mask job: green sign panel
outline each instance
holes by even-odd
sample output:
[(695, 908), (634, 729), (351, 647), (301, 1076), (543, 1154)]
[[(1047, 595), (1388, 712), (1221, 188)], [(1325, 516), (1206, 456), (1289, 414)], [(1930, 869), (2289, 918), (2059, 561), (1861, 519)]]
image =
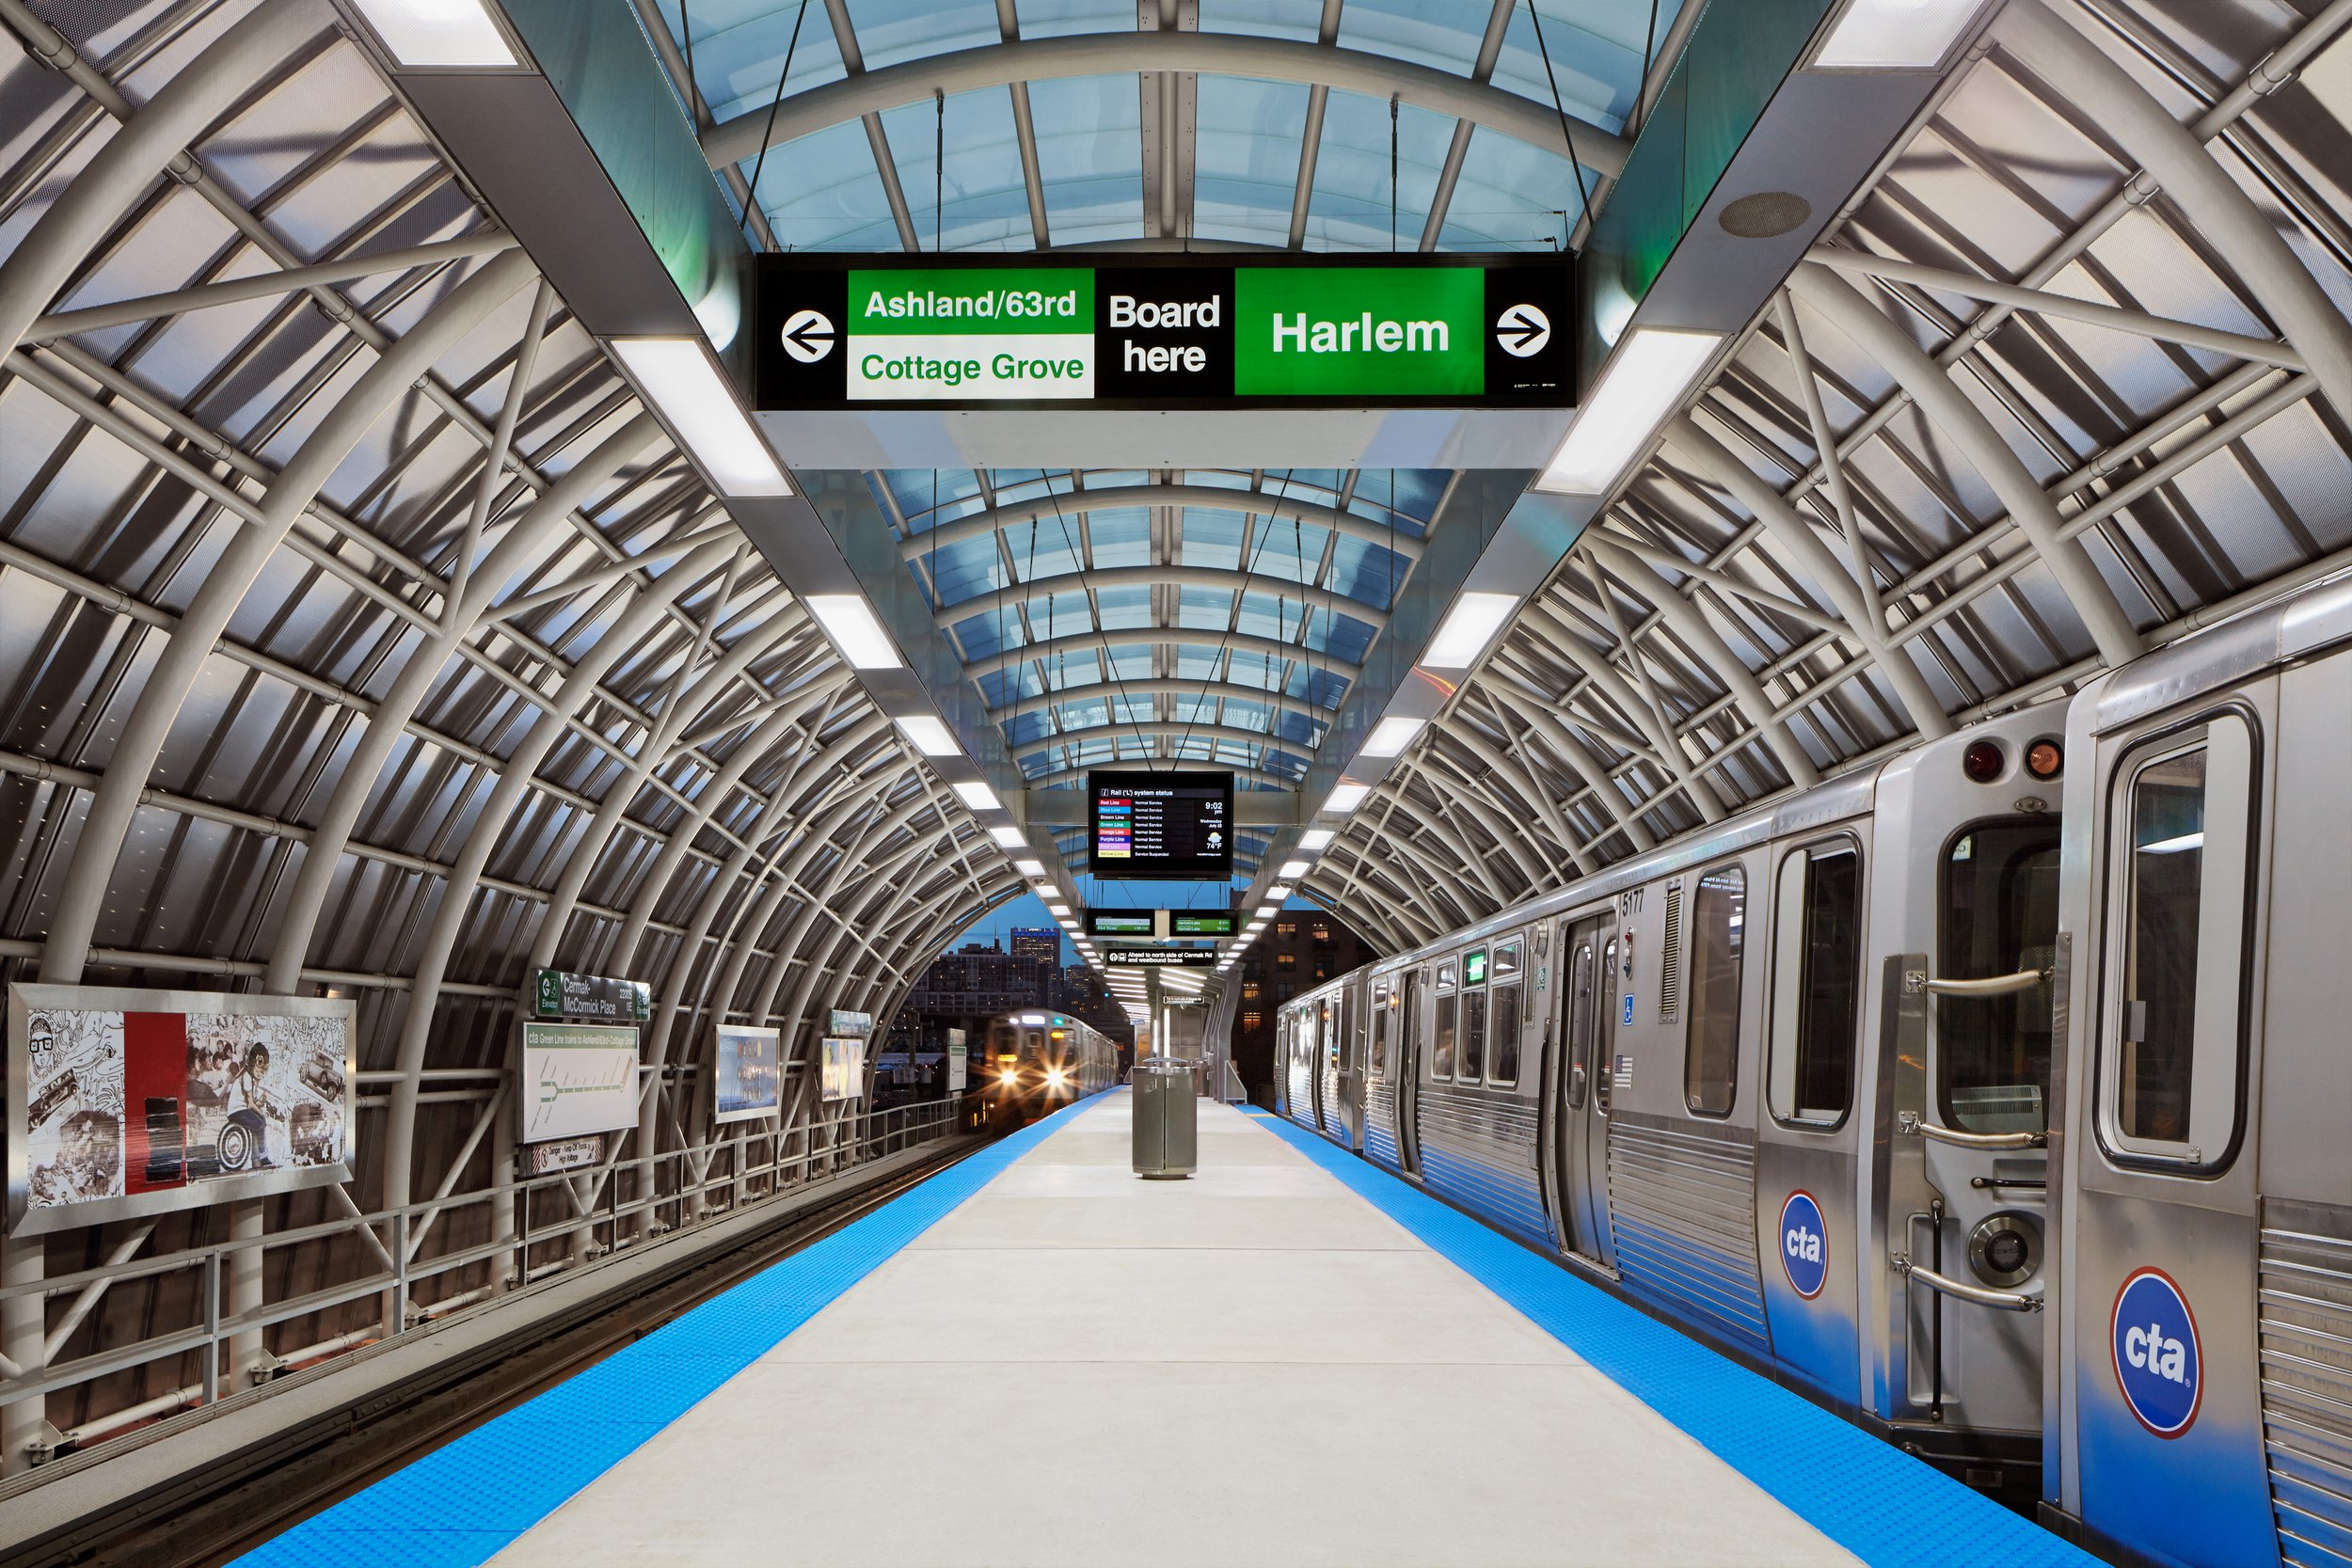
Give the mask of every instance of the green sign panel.
[(1573, 262), (1554, 255), (1276, 257), (1236, 265), (1214, 255), (1130, 256), (1105, 265), (1040, 265), (976, 257), (771, 255), (756, 259), (755, 396), (761, 410), (1022, 405), (1160, 409), (1193, 407), (1567, 406), (1574, 392)]
[(1482, 948), (1467, 952), (1464, 958), (1464, 985), (1474, 986), (1484, 984), (1487, 977), (1487, 952)]
[(534, 972), (531, 1009), (536, 1017), (647, 1021), (651, 1014), (651, 991), (648, 983), (542, 969)]
[(1170, 911), (1170, 935), (1176, 937), (1198, 936), (1231, 936), (1237, 929), (1237, 917), (1231, 912), (1209, 914)]

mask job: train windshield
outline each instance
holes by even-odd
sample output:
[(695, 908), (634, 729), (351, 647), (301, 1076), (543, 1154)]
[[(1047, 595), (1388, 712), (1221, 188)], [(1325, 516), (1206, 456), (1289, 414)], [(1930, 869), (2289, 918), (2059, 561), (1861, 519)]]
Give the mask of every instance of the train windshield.
[[(2051, 966), (2058, 923), (2060, 824), (2055, 816), (1976, 825), (1952, 842), (1944, 862), (1939, 976), (1951, 979), (1986, 978)], [(2052, 992), (2041, 986), (1991, 997), (1939, 996), (1935, 1002), (1937, 1077), (1942, 1113), (1948, 1126), (1980, 1133), (2045, 1130), (2053, 1040)]]

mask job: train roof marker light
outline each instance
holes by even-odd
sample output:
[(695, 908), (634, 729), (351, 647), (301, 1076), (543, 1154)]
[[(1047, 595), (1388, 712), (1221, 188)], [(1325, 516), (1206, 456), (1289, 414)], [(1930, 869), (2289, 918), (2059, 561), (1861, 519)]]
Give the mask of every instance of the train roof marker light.
[(1323, 814), (1344, 816), (1353, 812), (1370, 795), (1371, 785), (1353, 783), (1341, 783), (1334, 787), (1321, 808)]
[(1006, 825), (995, 825), (988, 829), (992, 839), (1001, 849), (1013, 850), (1026, 847), (1026, 841), (1019, 829)]
[(1625, 468), (1645, 448), (1664, 419), (1678, 406), (1723, 341), (1721, 333), (1641, 326), (1630, 333), (1584, 401), (1559, 451), (1533, 487), (1540, 491), (1599, 496), (1613, 489)]
[[(1465, 591), (1457, 596), (1416, 663), (1420, 666), (1436, 669), (1467, 669), (1476, 664), (1519, 606), (1518, 594)], [(1393, 738), (1394, 752), (1371, 752), (1371, 747), (1391, 721), (1384, 720), (1365, 743), (1365, 750), (1374, 756), (1399, 754), (1419, 730), (1419, 724)]]
[(1920, 71), (1940, 69), (1956, 41), (1983, 8), (1985, 0), (1849, 0), (1806, 65), (1808, 70), (1838, 71)]
[(793, 492), (773, 451), (757, 432), (699, 338), (618, 338), (608, 340), (644, 396), (664, 418), (673, 433), (691, 451), (716, 489), (724, 496), (784, 497)]
[[(1360, 746), (1360, 754), (1375, 758), (1391, 758), (1399, 756), (1427, 724), (1427, 719), (1404, 716), (1391, 716), (1381, 720)], [(1425, 657), (1423, 663), (1435, 663), (1434, 659)], [(1452, 625), (1453, 617), (1449, 616), (1448, 625)]]
[(894, 722), (910, 742), (925, 757), (938, 757), (957, 754), (961, 750), (960, 744), (942, 721), (930, 715), (915, 715), (897, 718)]
[(357, 9), (401, 66), (423, 69), (476, 68), (515, 69), (520, 62), (482, 0), (355, 0)]
[(854, 669), (894, 669), (903, 667), (898, 652), (864, 597), (854, 594), (818, 594), (804, 595), (802, 601), (820, 623), (845, 659)]

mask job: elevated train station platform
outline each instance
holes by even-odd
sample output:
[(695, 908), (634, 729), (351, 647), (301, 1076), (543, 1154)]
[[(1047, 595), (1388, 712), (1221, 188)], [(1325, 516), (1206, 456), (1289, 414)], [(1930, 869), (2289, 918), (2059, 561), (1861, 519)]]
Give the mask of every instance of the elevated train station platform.
[(1151, 1182), (1130, 1175), (1130, 1096), (1085, 1101), (996, 1144), (582, 1373), (307, 1521), (239, 1560), (244, 1568), (401, 1562), (421, 1568), (796, 1564), (2055, 1564), (2090, 1560), (2024, 1520), (1602, 1293), (1437, 1201), (1271, 1117), (1203, 1103), (1198, 1176)]

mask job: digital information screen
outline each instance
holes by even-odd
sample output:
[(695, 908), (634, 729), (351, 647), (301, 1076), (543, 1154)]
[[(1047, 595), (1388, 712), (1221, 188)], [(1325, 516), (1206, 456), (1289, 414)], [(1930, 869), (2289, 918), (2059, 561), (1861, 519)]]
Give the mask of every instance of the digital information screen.
[(1226, 880), (1232, 875), (1233, 774), (1230, 771), (1091, 770), (1089, 776), (1090, 833), (1089, 873), (1096, 879)]
[(1232, 913), (1163, 910), (1150, 911), (1107, 911), (1088, 909), (1086, 928), (1090, 936), (1148, 939), (1216, 937), (1234, 935), (1239, 927), (1238, 917)]
[(1574, 391), (1573, 262), (1556, 256), (1456, 254), (1421, 259), (1314, 257), (1235, 266), (1214, 257), (1122, 258), (1119, 265), (1038, 265), (950, 257), (764, 255), (756, 259), (756, 404), (762, 410), (1042, 404), (1162, 409), (1191, 407), (1569, 406)]

